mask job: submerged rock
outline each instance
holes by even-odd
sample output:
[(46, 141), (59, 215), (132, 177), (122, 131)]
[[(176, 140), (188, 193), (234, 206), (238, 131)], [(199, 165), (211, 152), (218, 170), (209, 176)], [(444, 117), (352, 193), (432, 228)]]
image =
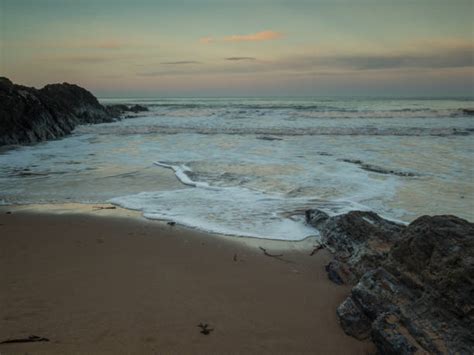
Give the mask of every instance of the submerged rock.
[(371, 338), (381, 354), (410, 354), (418, 352), (457, 354), (472, 354), (474, 347), (474, 245), (474, 224), (454, 216), (422, 216), (406, 226), (385, 220), (374, 213), (356, 211), (340, 216), (328, 217), (321, 223), (321, 215), (311, 211), (308, 216), (315, 218), (324, 243), (335, 255), (327, 271), (344, 276), (342, 270), (349, 273), (346, 280), (354, 284), (349, 297), (336, 309), (341, 325), (346, 333), (359, 339)]
[(110, 122), (114, 120), (105, 109), (90, 92), (76, 85), (66, 83), (47, 85), (41, 89), (37, 89), (14, 84), (8, 78), (0, 78), (0, 145), (31, 143), (60, 137), (68, 134), (79, 124)]

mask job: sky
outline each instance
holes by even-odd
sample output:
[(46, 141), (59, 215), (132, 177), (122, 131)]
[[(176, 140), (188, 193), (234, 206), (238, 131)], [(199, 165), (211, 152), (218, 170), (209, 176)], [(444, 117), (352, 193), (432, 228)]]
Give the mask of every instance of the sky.
[(0, 0), (0, 75), (24, 85), (39, 87), (55, 82), (69, 82), (84, 86), (100, 97), (221, 96), (380, 96), (425, 97), (474, 96), (474, 0), (254, 0), (250, 1), (224, 0)]

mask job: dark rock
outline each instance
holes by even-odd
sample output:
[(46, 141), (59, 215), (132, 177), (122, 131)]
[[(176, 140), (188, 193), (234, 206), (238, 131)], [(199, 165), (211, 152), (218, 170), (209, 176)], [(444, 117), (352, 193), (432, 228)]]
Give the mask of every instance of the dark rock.
[(348, 276), (348, 280), (354, 282), (358, 280), (365, 272), (379, 266), (381, 261), (385, 259), (389, 251), (396, 241), (400, 240), (400, 234), (406, 227), (401, 224), (386, 220), (372, 212), (360, 211), (352, 211), (346, 214), (330, 217), (326, 214), (318, 210), (311, 210), (305, 215), (312, 225), (317, 227), (320, 232), (323, 244), (335, 255), (335, 259), (342, 263), (345, 263), (350, 271)]
[(464, 115), (470, 116), (474, 116), (474, 109), (463, 109), (461, 110)]
[(148, 111), (149, 111), (147, 107), (140, 105), (136, 104), (131, 106), (124, 104), (115, 104), (111, 105), (107, 105), (106, 108), (107, 112), (113, 117), (119, 118), (128, 117), (135, 117), (133, 116), (123, 116), (127, 113), (131, 113), (129, 112), (136, 113)]
[[(375, 267), (371, 269), (370, 264), (365, 262), (362, 268), (356, 270), (368, 269), (353, 288), (349, 297), (338, 307), (337, 314), (344, 330), (349, 334), (360, 339), (370, 336), (381, 354), (410, 354), (418, 352), (457, 354), (471, 354), (474, 347), (474, 335), (472, 331), (474, 324), (474, 224), (454, 216), (422, 216), (405, 228), (399, 228), (388, 221), (382, 222), (372, 216), (371, 220), (388, 233), (392, 229), (396, 237), (388, 240), (393, 245), (388, 252), (377, 254), (377, 258), (373, 259)], [(350, 266), (358, 265), (356, 254), (373, 254), (373, 243), (359, 243), (368, 240), (375, 241), (387, 239), (387, 235), (368, 229), (364, 237), (363, 230), (354, 215), (350, 220), (357, 223), (348, 233), (338, 233), (344, 241), (331, 241), (337, 261), (339, 250)], [(331, 220), (325, 223), (326, 229)]]
[(110, 116), (111, 115), (113, 117), (118, 118), (122, 116), (125, 112), (128, 112), (128, 106), (124, 104), (112, 104), (114, 105), (109, 105), (105, 106), (106, 109)]
[(385, 313), (378, 317), (374, 322), (374, 330), (372, 333), (372, 339), (376, 346), (380, 354), (395, 355), (406, 355), (413, 354), (420, 350), (420, 348), (412, 344), (417, 342), (410, 336), (407, 329), (401, 325), (400, 319), (396, 315), (389, 313)]
[(0, 78), (0, 145), (31, 143), (60, 137), (70, 133), (76, 125), (93, 123), (112, 122), (112, 118), (105, 109), (90, 92), (76, 85), (72, 85), (67, 83), (48, 85), (41, 89), (37, 89), (14, 84), (6, 78)]
[(339, 319), (342, 326), (346, 333), (360, 340), (365, 339), (370, 335), (372, 322), (362, 311), (359, 306), (357, 306), (352, 298), (348, 297), (337, 309), (337, 315)]
[(271, 141), (276, 141), (283, 140), (283, 138), (272, 136), (258, 136), (257, 139)]
[(329, 279), (333, 282), (339, 285), (340, 285), (344, 284), (344, 280), (341, 276), (340, 268), (340, 264), (336, 261), (332, 261), (326, 265), (325, 268), (326, 271)]
[(329, 218), (328, 214), (320, 210), (316, 209), (309, 209), (311, 210), (306, 210), (305, 213), (306, 222), (314, 227), (320, 230)]
[(341, 161), (354, 164), (359, 165), (361, 169), (371, 172), (388, 175), (393, 175), (405, 177), (413, 177), (419, 175), (417, 174), (412, 172), (406, 171), (401, 171), (390, 169), (388, 169), (371, 164), (365, 163), (360, 160), (352, 159), (341, 159)]
[(136, 113), (149, 111), (147, 107), (141, 105), (135, 104), (129, 108), (129, 111), (132, 112)]

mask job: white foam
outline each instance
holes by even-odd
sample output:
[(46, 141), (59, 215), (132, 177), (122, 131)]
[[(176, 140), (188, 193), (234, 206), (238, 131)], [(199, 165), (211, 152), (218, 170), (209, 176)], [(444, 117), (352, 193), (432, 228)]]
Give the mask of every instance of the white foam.
[(268, 239), (298, 241), (318, 234), (316, 230), (307, 225), (303, 221), (288, 217), (284, 214), (302, 205), (303, 199), (287, 199), (277, 195), (270, 195), (236, 187), (235, 188), (209, 189), (196, 188), (157, 192), (145, 192), (134, 195), (115, 198), (109, 201), (124, 208), (142, 211), (144, 216), (150, 219), (171, 220), (183, 225), (214, 233)]
[(213, 189), (208, 183), (204, 182), (198, 182), (194, 181), (191, 179), (189, 177), (186, 173), (188, 171), (192, 171), (190, 168), (184, 165), (179, 166), (175, 165), (171, 165), (163, 162), (157, 161), (153, 163), (155, 164), (155, 165), (170, 169), (174, 171), (176, 176), (180, 182), (184, 184), (185, 185), (204, 188)]

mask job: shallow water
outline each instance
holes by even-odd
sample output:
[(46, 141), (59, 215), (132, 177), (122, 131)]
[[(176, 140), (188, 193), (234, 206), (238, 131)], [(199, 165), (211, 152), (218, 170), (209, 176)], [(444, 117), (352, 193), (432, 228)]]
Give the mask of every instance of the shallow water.
[(299, 240), (318, 232), (304, 224), (302, 212), (308, 208), (320, 208), (334, 215), (353, 209), (373, 210), (389, 218), (407, 222), (422, 214), (453, 214), (473, 220), (473, 187), (474, 118), (465, 109), (473, 109), (473, 100), (412, 100), (348, 99), (342, 100), (280, 99), (131, 99), (101, 100), (105, 103), (141, 103), (151, 110), (144, 116), (113, 123), (78, 127), (71, 137), (6, 151), (0, 154), (0, 199), (3, 203), (98, 202), (110, 201), (120, 206), (143, 211), (146, 218), (169, 219), (190, 226), (218, 233), (276, 239)]

